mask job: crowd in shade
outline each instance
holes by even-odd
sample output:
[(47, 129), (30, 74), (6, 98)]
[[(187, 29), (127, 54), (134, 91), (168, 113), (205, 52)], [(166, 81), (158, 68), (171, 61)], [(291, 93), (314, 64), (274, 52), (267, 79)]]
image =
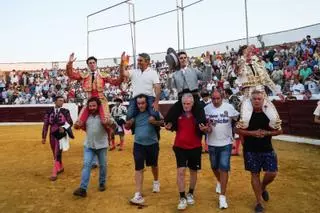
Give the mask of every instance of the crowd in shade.
[[(275, 84), (289, 100), (295, 100), (297, 95), (302, 95), (304, 99), (312, 99), (315, 94), (319, 94), (320, 88), (320, 39), (315, 39), (308, 35), (302, 41), (269, 47), (260, 48), (257, 53)], [(71, 81), (66, 74), (65, 69), (44, 69), (31, 71), (12, 70), (11, 72), (0, 72), (0, 104), (48, 104), (52, 103), (55, 96), (63, 96), (67, 102), (71, 103), (84, 104), (86, 100), (86, 94), (82, 89), (80, 83), (76, 81)], [(199, 82), (199, 91), (205, 91), (209, 92), (216, 88), (229, 89), (235, 94), (240, 94), (241, 86), (237, 81), (237, 69), (238, 54), (236, 50), (227, 46), (225, 52), (219, 52), (211, 51), (210, 56), (211, 64), (214, 70), (211, 81)], [(178, 97), (177, 92), (172, 86), (172, 73), (169, 69), (165, 61), (151, 61), (151, 66), (156, 69), (160, 77), (162, 90), (161, 95), (161, 100), (177, 100)], [(118, 86), (114, 86), (109, 84), (105, 84), (104, 94), (110, 102), (116, 97), (120, 97), (124, 100), (129, 100), (132, 96), (132, 90), (130, 82), (125, 82)], [(204, 66), (203, 63), (206, 52), (199, 56), (189, 56), (190, 67), (199, 67)], [(118, 66), (112, 67), (100, 67), (101, 71), (107, 69), (112, 77), (117, 77), (119, 74)], [(267, 95), (275, 95), (271, 91), (267, 91)]]

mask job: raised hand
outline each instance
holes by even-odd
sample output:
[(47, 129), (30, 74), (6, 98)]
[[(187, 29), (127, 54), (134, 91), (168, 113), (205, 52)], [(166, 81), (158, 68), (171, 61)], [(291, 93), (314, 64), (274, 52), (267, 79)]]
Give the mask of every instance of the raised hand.
[(74, 53), (71, 53), (69, 57), (69, 63), (73, 63), (76, 59), (74, 56)]
[(122, 66), (126, 66), (130, 63), (129, 62), (130, 57), (129, 56), (124, 53), (126, 52), (123, 52), (121, 56), (121, 64)]

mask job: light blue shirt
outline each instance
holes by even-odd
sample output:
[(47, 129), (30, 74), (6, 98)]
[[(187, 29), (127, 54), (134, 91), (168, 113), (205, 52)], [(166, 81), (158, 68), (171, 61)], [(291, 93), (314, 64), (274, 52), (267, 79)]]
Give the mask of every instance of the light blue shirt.
[(271, 70), (269, 71), (273, 71), (273, 65), (270, 61), (267, 63), (265, 63), (265, 68)]
[(151, 145), (159, 142), (158, 141), (158, 140), (155, 128), (152, 124), (150, 124), (148, 120), (150, 115), (148, 111), (147, 111), (140, 113), (136, 116), (135, 121), (135, 137), (134, 142), (138, 144), (145, 145)]

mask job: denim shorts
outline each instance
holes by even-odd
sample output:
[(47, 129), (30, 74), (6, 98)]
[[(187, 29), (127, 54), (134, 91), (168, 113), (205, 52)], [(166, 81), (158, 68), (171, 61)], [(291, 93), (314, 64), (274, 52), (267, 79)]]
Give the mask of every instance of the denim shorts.
[(270, 152), (261, 152), (263, 153), (257, 152), (244, 152), (244, 159), (245, 169), (253, 173), (259, 173), (263, 168), (263, 171), (268, 172), (277, 172), (278, 170), (277, 154), (273, 151)]
[(210, 158), (211, 168), (216, 170), (219, 169), (223, 171), (230, 171), (230, 160), (232, 149), (232, 144), (227, 144), (229, 145), (221, 146), (222, 147), (214, 146), (208, 146), (209, 156)]

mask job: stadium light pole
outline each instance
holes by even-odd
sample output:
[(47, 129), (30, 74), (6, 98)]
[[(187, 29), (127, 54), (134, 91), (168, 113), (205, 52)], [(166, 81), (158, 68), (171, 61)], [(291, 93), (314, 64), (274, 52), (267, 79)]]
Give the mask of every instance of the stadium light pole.
[(249, 45), (249, 41), (248, 28), (248, 22), (247, 7), (247, 0), (244, 1), (245, 5), (245, 17), (246, 31), (246, 44)]

